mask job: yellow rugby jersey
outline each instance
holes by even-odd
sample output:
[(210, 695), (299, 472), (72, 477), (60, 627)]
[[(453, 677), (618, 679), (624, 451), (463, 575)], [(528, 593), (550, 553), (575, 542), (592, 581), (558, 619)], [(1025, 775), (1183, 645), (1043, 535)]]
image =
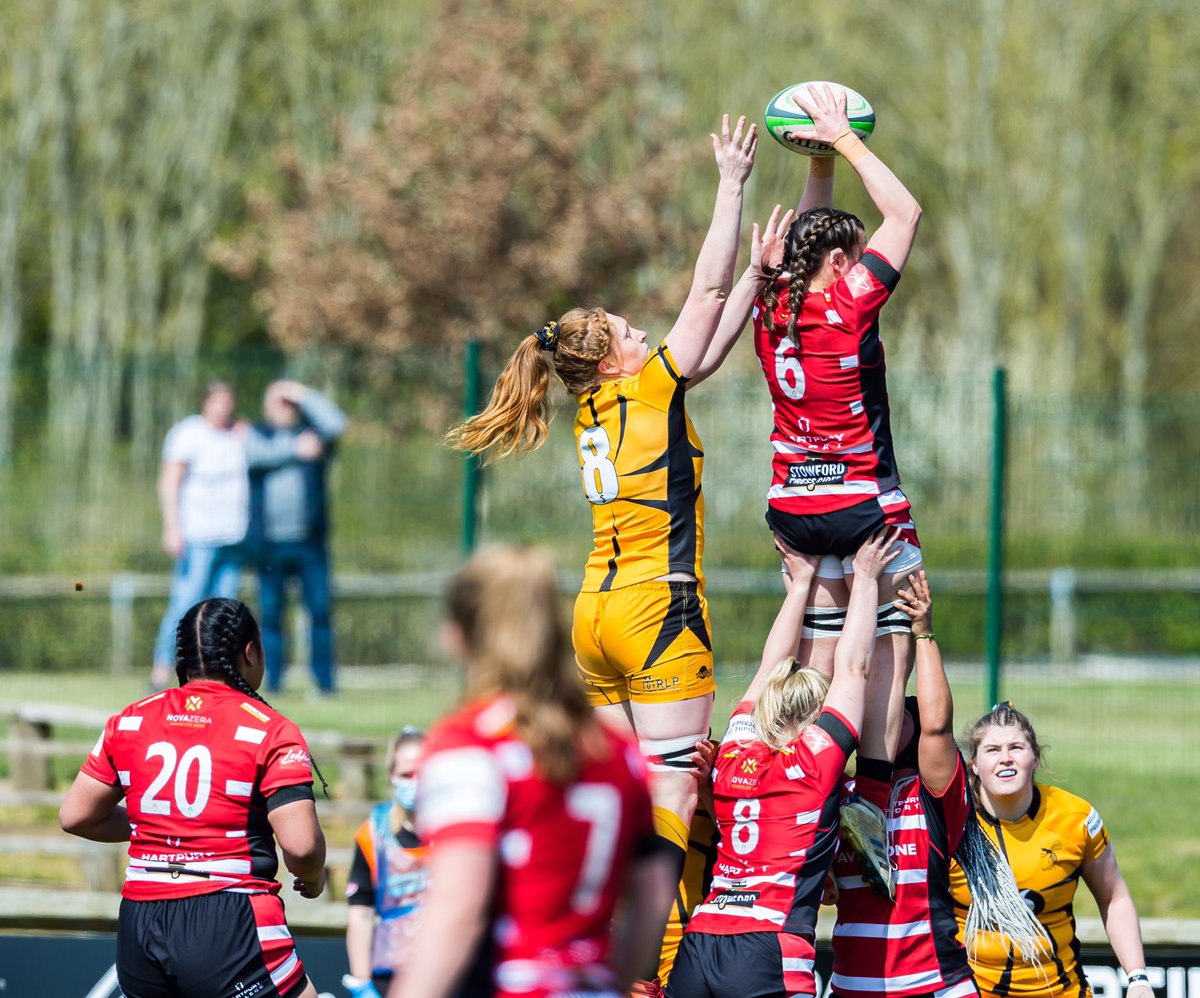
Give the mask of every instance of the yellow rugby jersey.
[(594, 390), (577, 396), (579, 407), (575, 428), (584, 493), (593, 507), (594, 547), (586, 566), (582, 589), (586, 592), (606, 591), (646, 581), (673, 572), (691, 572), (702, 584), (701, 563), (703, 549), (702, 446), (685, 408), (685, 384), (665, 345), (652, 352), (638, 374), (606, 382)]
[[(1062, 995), (1068, 998), (1085, 998), (1091, 993), (1079, 963), (1079, 946), (1072, 906), (1083, 863), (1097, 859), (1109, 846), (1108, 834), (1098, 813), (1087, 801), (1060, 788), (1035, 784), (1033, 799), (1026, 814), (1014, 822), (994, 819), (980, 811), (981, 826), (1007, 859), (1023, 897), (1050, 937), (1052, 955), (1040, 964), (1030, 965), (1019, 955), (1012, 955), (1007, 940), (994, 933), (982, 933), (970, 963), (981, 993), (1002, 996)], [(961, 940), (971, 896), (962, 869), (956, 861), (951, 865), (951, 887)]]

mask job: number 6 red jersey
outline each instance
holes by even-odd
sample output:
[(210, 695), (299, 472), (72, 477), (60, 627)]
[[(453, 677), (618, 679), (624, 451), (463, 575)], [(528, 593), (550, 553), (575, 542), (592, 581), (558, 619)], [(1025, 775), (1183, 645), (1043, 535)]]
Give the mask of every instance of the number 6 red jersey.
[(898, 494), (899, 474), (893, 449), (883, 343), (879, 335), (878, 316), (901, 276), (881, 255), (868, 250), (858, 265), (823, 291), (810, 292), (799, 305), (796, 329), (799, 348), (786, 335), (790, 306), (785, 280), (771, 331), (761, 296), (754, 311), (755, 352), (765, 375), (773, 403), (773, 479), (768, 498), (771, 507), (796, 515), (832, 513), (877, 497), (885, 510), (904, 501)]
[(230, 890), (248, 893), (277, 892), (277, 854), (267, 815), (275, 806), (312, 797), (311, 757), (298, 727), (272, 708), (218, 681), (193, 681), (180, 688), (168, 690), (132, 704), (109, 719), (99, 740), (80, 769), (86, 775), (123, 791), (131, 830), (128, 867), (121, 895), (132, 900), (161, 900)]

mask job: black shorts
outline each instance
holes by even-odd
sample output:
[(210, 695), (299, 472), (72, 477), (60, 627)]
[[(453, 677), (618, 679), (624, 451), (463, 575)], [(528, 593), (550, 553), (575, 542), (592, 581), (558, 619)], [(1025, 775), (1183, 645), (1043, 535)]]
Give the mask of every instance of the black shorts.
[(727, 935), (720, 935), (701, 932), (685, 932), (666, 988), (666, 998), (786, 998), (790, 995), (812, 992), (812, 962), (808, 959), (802, 985), (794, 966), (802, 961), (789, 959), (783, 949), (791, 950), (798, 937), (772, 932), (755, 932)]
[(896, 508), (886, 512), (875, 497), (850, 507), (823, 514), (795, 515), (768, 506), (765, 518), (768, 526), (797, 552), (810, 555), (834, 555), (841, 558), (853, 556), (863, 543), (885, 529), (899, 527), (901, 531), (900, 539), (916, 548), (921, 547), (912, 520), (911, 509), (906, 502)]
[(125, 998), (211, 998), (228, 995), (232, 998), (294, 998), (309, 984), (284, 921), (282, 901), (273, 894), (249, 894), (225, 891), (170, 900), (140, 901), (121, 900), (117, 935), (117, 978)]

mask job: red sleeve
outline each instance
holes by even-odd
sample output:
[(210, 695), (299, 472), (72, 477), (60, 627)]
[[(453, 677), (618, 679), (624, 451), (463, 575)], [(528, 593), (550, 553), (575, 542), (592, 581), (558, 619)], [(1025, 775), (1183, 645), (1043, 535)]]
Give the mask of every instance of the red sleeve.
[(104, 729), (93, 748), (81, 766), (81, 772), (90, 777), (109, 786), (115, 786), (120, 783), (119, 774), (111, 755), (113, 737), (120, 714), (109, 718)]
[(299, 729), (293, 722), (281, 717), (272, 727), (263, 743), (263, 775), (259, 786), (264, 797), (268, 798), (275, 792), (285, 787), (299, 785), (311, 785), (313, 781), (311, 759), (306, 743)]
[(971, 811), (971, 798), (968, 790), (966, 770), (961, 754), (956, 751), (956, 765), (954, 774), (941, 794), (935, 794), (922, 782), (922, 791), (941, 808), (946, 833), (948, 849), (951, 855), (955, 852), (963, 834), (964, 827)]
[(801, 769), (815, 778), (815, 782), (825, 796), (834, 792), (842, 780), (847, 761), (857, 744), (858, 733), (840, 713), (829, 707), (824, 707), (816, 722), (805, 727), (798, 738), (789, 744), (794, 747)]
[(890, 801), (891, 787), (890, 783), (885, 782), (860, 775), (855, 776), (855, 791), (859, 796), (882, 809), (886, 809)]
[(879, 314), (899, 279), (899, 275), (885, 259), (874, 251), (868, 251), (863, 258), (846, 276), (835, 283), (830, 290), (835, 309), (860, 340), (876, 324)]
[(443, 725), (430, 733), (418, 777), (418, 799), (415, 811), (420, 839), (436, 844), (451, 839), (469, 841), (492, 848), (498, 840), (507, 806), (507, 783), (489, 746), (467, 731)]

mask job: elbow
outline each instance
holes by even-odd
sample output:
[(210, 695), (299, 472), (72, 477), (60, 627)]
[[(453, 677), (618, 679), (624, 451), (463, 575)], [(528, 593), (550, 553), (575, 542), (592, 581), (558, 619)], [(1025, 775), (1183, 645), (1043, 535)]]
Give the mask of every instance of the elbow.
[(74, 805), (68, 797), (62, 804), (59, 811), (59, 821), (61, 829), (68, 834), (83, 836), (90, 823), (88, 816)]
[(318, 827), (315, 833), (291, 839), (285, 844), (281, 843), (288, 869), (294, 873), (324, 868), (326, 857), (326, 844), (323, 835)]
[(914, 199), (910, 199), (910, 203), (905, 208), (901, 215), (902, 222), (914, 232), (918, 227), (923, 214), (923, 210), (919, 203)]

